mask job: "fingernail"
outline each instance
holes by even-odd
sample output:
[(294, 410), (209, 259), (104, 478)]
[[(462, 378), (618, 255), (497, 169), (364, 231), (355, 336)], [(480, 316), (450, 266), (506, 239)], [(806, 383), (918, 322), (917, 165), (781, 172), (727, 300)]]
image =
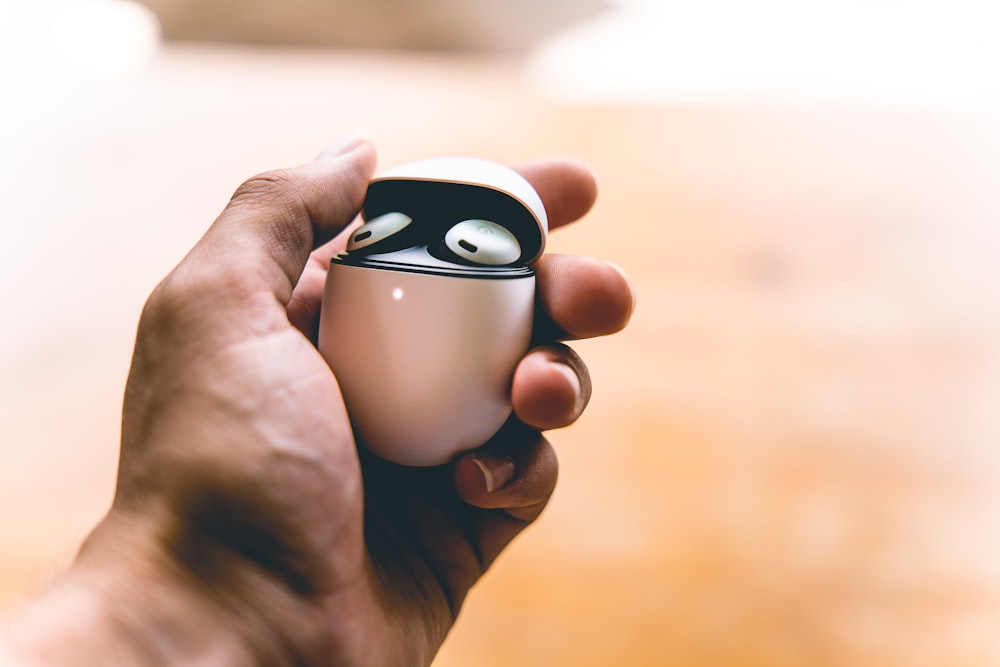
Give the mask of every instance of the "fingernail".
[(564, 375), (569, 383), (573, 388), (575, 399), (572, 413), (565, 418), (569, 422), (573, 421), (581, 415), (585, 406), (585, 401), (581, 384), (580, 379), (576, 371), (568, 365), (560, 362), (550, 362), (550, 365), (559, 372)]
[(513, 478), (516, 467), (513, 460), (504, 457), (488, 456), (474, 456), (472, 459), (482, 472), (486, 488), (488, 493), (492, 493), (502, 488)]
[(316, 157), (317, 160), (328, 159), (334, 158), (348, 153), (362, 143), (367, 142), (368, 138), (366, 133), (360, 131), (356, 131), (344, 136), (338, 141), (332, 144)]
[(633, 314), (636, 306), (637, 298), (636, 290), (632, 281), (624, 269), (614, 262), (609, 261), (605, 261), (605, 263), (617, 272), (623, 279), (626, 283), (630, 291), (631, 297), (631, 304), (629, 316)]

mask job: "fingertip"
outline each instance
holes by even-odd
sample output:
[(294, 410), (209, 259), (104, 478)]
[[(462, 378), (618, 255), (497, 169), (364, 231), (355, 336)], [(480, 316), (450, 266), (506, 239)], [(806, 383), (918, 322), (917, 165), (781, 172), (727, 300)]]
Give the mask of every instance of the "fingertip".
[(539, 277), (539, 290), (545, 310), (553, 323), (570, 338), (587, 338), (611, 334), (621, 330), (628, 324), (635, 306), (635, 288), (623, 270), (615, 264), (591, 257), (551, 254), (542, 257), (536, 264), (536, 271)]
[(350, 153), (366, 144), (368, 148), (372, 148), (370, 140), (367, 133), (359, 130), (356, 130), (345, 135), (340, 139), (334, 142), (325, 149), (317, 156), (316, 160), (332, 159)]
[(465, 454), (454, 463), (454, 480), (456, 491), (461, 499), (469, 505), (485, 509), (502, 509), (515, 518), (532, 520), (546, 504), (554, 489), (558, 474), (558, 460), (550, 443), (535, 431), (513, 420), (504, 431), (484, 447)]
[(368, 187), (377, 165), (377, 155), (373, 144), (364, 135), (351, 135), (326, 150), (316, 159), (300, 168), (308, 180), (300, 190), (301, 201), (306, 205), (316, 230), (315, 248), (327, 242), (351, 223), (360, 209)]
[(512, 404), (516, 415), (523, 422), (540, 430), (559, 428), (569, 425), (580, 417), (589, 399), (590, 389), (589, 376), (582, 361), (565, 346), (548, 346), (537, 348), (527, 355), (516, 368), (512, 388)]
[(634, 313), (637, 302), (637, 294), (635, 286), (633, 282), (627, 273), (621, 266), (614, 262), (605, 260), (604, 264), (609, 267), (617, 274), (619, 279), (624, 286), (624, 290), (620, 289), (618, 291), (622, 294), (626, 289), (628, 293), (627, 308), (622, 308), (623, 317), (620, 317), (617, 331), (625, 328)]
[[(563, 212), (565, 223), (575, 220), (586, 214), (596, 202), (599, 189), (595, 173), (587, 163), (579, 159), (573, 158), (563, 158), (559, 160), (562, 166), (565, 184), (562, 193), (572, 193), (572, 197), (565, 197), (563, 203), (564, 208)], [(564, 221), (559, 219), (558, 224)]]
[(595, 175), (590, 166), (581, 159), (565, 158), (556, 158), (519, 165), (516, 169), (532, 184), (545, 204), (550, 230), (572, 222), (582, 217), (594, 206), (598, 193), (598, 187)]

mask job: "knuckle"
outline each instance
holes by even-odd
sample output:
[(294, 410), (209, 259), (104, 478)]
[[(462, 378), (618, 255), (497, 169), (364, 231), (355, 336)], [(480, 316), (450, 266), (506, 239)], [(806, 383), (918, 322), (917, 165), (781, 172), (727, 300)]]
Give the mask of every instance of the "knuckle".
[(182, 332), (188, 327), (184, 322), (186, 312), (190, 306), (190, 299), (184, 291), (177, 288), (171, 279), (167, 278), (154, 288), (143, 307), (138, 325), (137, 350), (146, 351), (147, 355), (152, 351), (176, 348), (177, 342), (183, 339)]
[(187, 302), (186, 292), (177, 286), (174, 272), (162, 280), (152, 291), (143, 307), (140, 319), (140, 330), (144, 332), (161, 329), (164, 324), (174, 320)]
[(247, 201), (253, 202), (266, 201), (280, 201), (294, 198), (294, 189), (290, 171), (283, 168), (262, 173), (248, 179), (239, 186), (230, 200), (237, 203)]
[(266, 210), (271, 238), (267, 241), (275, 252), (287, 247), (299, 247), (312, 244), (312, 214), (308, 202), (310, 195), (308, 184), (297, 178), (293, 170), (280, 169), (262, 173), (249, 179), (239, 186), (231, 199), (229, 209), (234, 210), (248, 209), (257, 211)]
[(139, 331), (146, 335), (169, 335), (190, 329), (196, 321), (217, 312), (215, 308), (205, 308), (206, 302), (216, 295), (228, 295), (236, 302), (245, 302), (248, 297), (246, 282), (234, 272), (211, 266), (192, 265), (187, 262), (183, 262), (155, 287), (144, 305), (140, 318)]

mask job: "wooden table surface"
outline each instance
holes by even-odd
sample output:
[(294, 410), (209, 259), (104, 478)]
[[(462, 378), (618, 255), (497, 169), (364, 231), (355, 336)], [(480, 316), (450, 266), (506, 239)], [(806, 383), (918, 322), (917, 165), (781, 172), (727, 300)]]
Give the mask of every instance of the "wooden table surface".
[(14, 83), (17, 102), (2, 130), (0, 165), (0, 304), (0, 606), (10, 607), (63, 566), (111, 500), (120, 402), (138, 312), (148, 291), (197, 239), (242, 179), (262, 170), (306, 161), (341, 134), (362, 127), (375, 139), (384, 166), (422, 157), (461, 153), (510, 162), (559, 153), (584, 158), (600, 176), (602, 197), (587, 220), (550, 238), (550, 250), (594, 255), (615, 261), (633, 275), (640, 298), (631, 327), (614, 338), (581, 342), (597, 386), (590, 409), (576, 425), (550, 435), (561, 453), (561, 479), (551, 507), (473, 592), (435, 667), (481, 666), (974, 666), (1000, 663), (1000, 123), (983, 112), (963, 110), (581, 106), (551, 100), (526, 84), (516, 63), (433, 57), (172, 46), (134, 77), (92, 81), (50, 71)]

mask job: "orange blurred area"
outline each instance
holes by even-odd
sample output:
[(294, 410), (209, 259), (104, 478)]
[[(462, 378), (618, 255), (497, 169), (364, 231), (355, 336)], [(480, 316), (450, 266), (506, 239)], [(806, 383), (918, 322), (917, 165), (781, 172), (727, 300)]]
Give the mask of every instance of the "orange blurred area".
[(199, 237), (242, 180), (262, 170), (307, 161), (342, 134), (361, 128), (373, 138), (385, 167), (416, 158), (460, 154), (508, 162), (567, 154), (591, 163), (601, 183), (599, 203), (585, 221), (550, 236), (549, 251), (596, 255), (625, 267), (638, 289), (638, 307), (625, 333), (577, 344), (595, 379), (594, 399), (582, 420), (550, 436), (561, 456), (560, 484), (550, 506), (474, 590), (435, 667), (525, 665), (816, 666), (981, 666), (1000, 662), (1000, 198), (1000, 122), (993, 108), (979, 105), (791, 104), (695, 99), (651, 103), (554, 97), (532, 80), (520, 59), (457, 54), (244, 47), (171, 43), (135, 71), (102, 78), (42, 64), (8, 82), (17, 98), (2, 129), (0, 281), (5, 314), (0, 343), (0, 603), (9, 609), (61, 569), (110, 501), (114, 483), (120, 403), (138, 314), (147, 293)]

